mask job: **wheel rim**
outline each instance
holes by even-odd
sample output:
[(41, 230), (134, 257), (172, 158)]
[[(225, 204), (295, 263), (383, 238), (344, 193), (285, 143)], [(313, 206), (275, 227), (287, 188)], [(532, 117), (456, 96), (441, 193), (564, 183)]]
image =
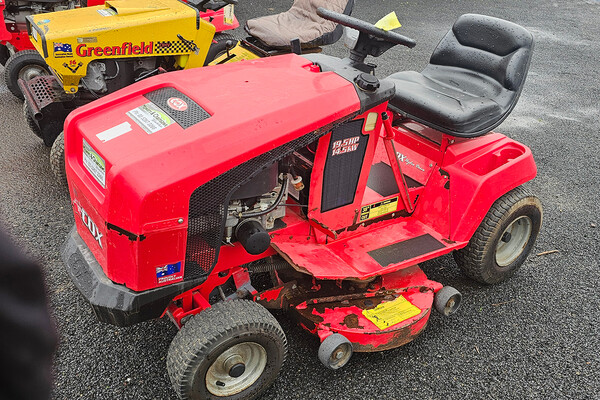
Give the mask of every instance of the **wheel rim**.
[(330, 354), (329, 361), (330, 367), (333, 369), (337, 369), (343, 367), (349, 360), (352, 355), (352, 348), (351, 344), (347, 343), (343, 343), (336, 347), (334, 351)]
[(27, 81), (39, 76), (46, 75), (48, 74), (48, 71), (43, 67), (39, 65), (31, 64), (20, 69), (18, 74), (18, 78)]
[(515, 220), (504, 230), (496, 247), (496, 262), (500, 267), (505, 267), (513, 263), (523, 252), (530, 238), (532, 230), (532, 222), (530, 218), (526, 216), (521, 216)]
[(445, 305), (444, 311), (444, 315), (448, 316), (452, 314), (457, 311), (460, 305), (461, 300), (461, 296), (460, 294), (456, 294), (451, 297), (448, 300)]
[(213, 395), (221, 397), (226, 396), (231, 396), (239, 393), (248, 388), (258, 380), (264, 371), (267, 361), (267, 352), (263, 346), (254, 342), (245, 342), (234, 345), (219, 355), (209, 368), (206, 374), (206, 388)]

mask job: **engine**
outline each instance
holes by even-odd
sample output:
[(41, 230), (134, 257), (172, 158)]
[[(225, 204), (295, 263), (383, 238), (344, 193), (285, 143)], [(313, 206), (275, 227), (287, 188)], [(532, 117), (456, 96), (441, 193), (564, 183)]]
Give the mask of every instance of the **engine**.
[(7, 1), (4, 13), (5, 22), (17, 24), (21, 30), (26, 30), (26, 23), (25, 18), (30, 15), (35, 14), (39, 14), (51, 12), (60, 11), (71, 9), (81, 6), (80, 1), (71, 0), (69, 1), (47, 1), (41, 2), (19, 1)]
[(286, 201), (291, 193), (296, 198), (299, 192), (304, 191), (304, 183), (302, 177), (293, 166), (294, 159), (290, 158), (282, 162), (273, 164), (256, 175), (249, 181), (236, 190), (232, 196), (228, 206), (224, 242), (229, 244), (235, 239), (240, 242), (249, 254), (259, 254), (265, 251), (270, 245), (268, 230), (277, 229), (277, 225), (286, 214)]
[(285, 216), (285, 207), (279, 207), (287, 201), (288, 189), (288, 174), (279, 173), (278, 163), (274, 163), (259, 173), (235, 191), (230, 200), (227, 210), (227, 216), (224, 239), (225, 243), (231, 243), (234, 236), (250, 254), (260, 254), (268, 248), (270, 240), (267, 230), (273, 229), (276, 220)]
[(113, 92), (133, 83), (150, 75), (157, 71), (156, 67), (157, 59), (154, 57), (142, 57), (144, 58), (115, 59), (95, 60), (88, 64), (86, 76), (82, 78), (79, 85), (81, 89), (90, 94), (92, 98), (109, 93)]

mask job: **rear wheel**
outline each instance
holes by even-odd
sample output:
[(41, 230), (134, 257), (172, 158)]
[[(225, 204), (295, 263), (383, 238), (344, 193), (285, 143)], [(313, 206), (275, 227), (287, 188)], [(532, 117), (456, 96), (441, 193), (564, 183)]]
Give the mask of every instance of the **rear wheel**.
[(51, 149), (50, 156), (50, 163), (51, 169), (58, 183), (62, 185), (67, 185), (67, 180), (65, 166), (64, 134), (64, 131), (59, 134), (59, 135), (53, 144)]
[(222, 55), (226, 53), (227, 49), (228, 42), (233, 45), (240, 41), (232, 35), (224, 33), (214, 35), (214, 40), (217, 43), (212, 43), (207, 54), (204, 64), (205, 67), (211, 62)]
[(20, 99), (24, 98), (18, 85), (18, 80), (21, 79), (27, 81), (41, 75), (49, 75), (49, 68), (38, 52), (34, 50), (25, 50), (13, 54), (7, 61), (5, 67), (5, 80), (8, 88), (12, 94)]
[(9, 50), (8, 49), (6, 45), (2, 44), (0, 44), (0, 65), (4, 66), (10, 56)]
[(39, 125), (36, 122), (31, 112), (27, 102), (23, 102), (23, 114), (27, 124), (31, 131), (38, 137), (43, 139)]
[(245, 300), (235, 300), (217, 304), (195, 316), (185, 324), (176, 336), (170, 346), (167, 358), (167, 370), (175, 391), (181, 399), (213, 399), (217, 398), (238, 399), (254, 399), (273, 383), (285, 359), (287, 343), (283, 331), (273, 316), (263, 307), (253, 302)]
[(532, 249), (539, 232), (542, 223), (543, 213), (540, 200), (521, 187), (517, 187), (498, 199), (492, 206), (466, 247), (454, 252), (454, 257), (458, 265), (466, 275), (480, 282), (488, 284), (498, 283), (511, 277), (526, 259)]

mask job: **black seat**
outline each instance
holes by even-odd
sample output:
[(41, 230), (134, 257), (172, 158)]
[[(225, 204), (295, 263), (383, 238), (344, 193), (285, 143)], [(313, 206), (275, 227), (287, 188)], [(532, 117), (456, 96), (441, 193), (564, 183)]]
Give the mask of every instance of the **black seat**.
[(434, 51), (427, 67), (420, 73), (409, 71), (392, 74), (389, 78), (393, 80), (396, 86), (395, 96), (390, 102), (392, 108), (406, 116), (445, 133), (460, 137), (473, 137), (483, 135), (500, 124), (513, 109), (518, 99), (524, 83), (530, 63), (533, 47), (533, 37), (531, 33), (519, 25), (500, 19), (482, 15), (466, 14), (459, 18)]
[(334, 43), (343, 35), (343, 26), (317, 16), (317, 8), (324, 7), (333, 11), (349, 15), (353, 12), (354, 0), (295, 0), (291, 8), (287, 11), (279, 14), (260, 17), (248, 20), (244, 28), (250, 35), (257, 39), (267, 47), (275, 49), (289, 49), (291, 40), (299, 38), (302, 48), (313, 48)]

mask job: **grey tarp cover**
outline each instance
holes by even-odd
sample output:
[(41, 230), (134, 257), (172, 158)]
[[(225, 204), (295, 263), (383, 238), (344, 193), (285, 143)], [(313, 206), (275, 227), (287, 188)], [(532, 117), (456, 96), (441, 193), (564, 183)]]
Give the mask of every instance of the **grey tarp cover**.
[(246, 31), (266, 44), (272, 47), (289, 47), (292, 39), (299, 38), (304, 48), (308, 45), (319, 46), (328, 43), (323, 43), (320, 39), (326, 37), (328, 33), (333, 32), (336, 27), (336, 23), (322, 18), (317, 15), (316, 11), (319, 6), (339, 13), (343, 13), (349, 0), (295, 0), (291, 8), (287, 11), (283, 13), (248, 20), (245, 27)]

